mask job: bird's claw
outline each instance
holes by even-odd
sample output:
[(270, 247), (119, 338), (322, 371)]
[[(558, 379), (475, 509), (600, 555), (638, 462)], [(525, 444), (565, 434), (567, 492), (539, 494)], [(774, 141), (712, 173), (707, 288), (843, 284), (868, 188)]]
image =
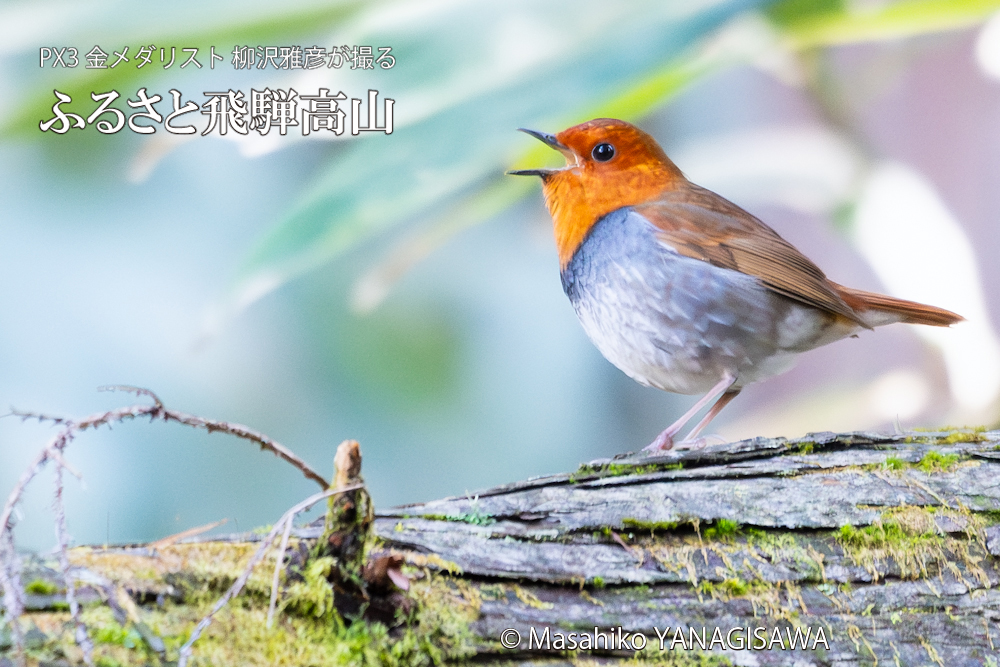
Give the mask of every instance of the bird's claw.
[(669, 450), (674, 447), (673, 435), (663, 431), (652, 443), (644, 447), (642, 451), (652, 453)]
[(715, 441), (718, 444), (723, 444), (727, 442), (726, 439), (718, 435), (708, 435), (691, 439), (685, 439), (674, 444), (674, 449), (701, 449), (708, 445), (711, 441)]
[(672, 450), (693, 449), (700, 449), (706, 446), (713, 441), (720, 444), (726, 443), (726, 439), (718, 435), (711, 435), (677, 441), (674, 441), (672, 436), (662, 432), (656, 439), (641, 451), (655, 453), (662, 451)]

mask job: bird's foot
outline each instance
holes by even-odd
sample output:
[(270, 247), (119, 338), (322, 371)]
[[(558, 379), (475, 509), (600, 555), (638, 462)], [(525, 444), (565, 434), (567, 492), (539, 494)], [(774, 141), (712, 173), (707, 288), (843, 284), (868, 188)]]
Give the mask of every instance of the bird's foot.
[(717, 444), (723, 444), (727, 442), (726, 439), (718, 435), (708, 435), (695, 438), (682, 440), (674, 443), (674, 449), (702, 449), (713, 441)]
[(669, 450), (674, 447), (673, 437), (675, 434), (670, 432), (670, 429), (668, 429), (658, 435), (654, 441), (645, 447), (644, 447), (642, 451), (652, 453)]

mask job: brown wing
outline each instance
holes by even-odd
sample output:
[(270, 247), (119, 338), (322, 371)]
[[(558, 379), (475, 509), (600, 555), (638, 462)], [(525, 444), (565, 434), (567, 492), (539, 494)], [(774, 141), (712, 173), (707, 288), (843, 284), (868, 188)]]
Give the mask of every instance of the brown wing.
[(686, 184), (682, 189), (666, 191), (659, 199), (633, 208), (661, 230), (657, 236), (680, 254), (757, 277), (772, 291), (810, 306), (838, 314), (867, 327), (860, 317), (841, 297), (836, 288), (816, 265), (764, 223), (736, 205), (708, 190), (692, 184)]

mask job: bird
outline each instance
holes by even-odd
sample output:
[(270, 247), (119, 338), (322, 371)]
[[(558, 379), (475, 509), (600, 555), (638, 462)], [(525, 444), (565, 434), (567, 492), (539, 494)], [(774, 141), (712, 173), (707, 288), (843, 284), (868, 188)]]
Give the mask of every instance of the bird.
[[(510, 170), (509, 175), (540, 177), (545, 204), (552, 219), (562, 285), (586, 333), (607, 360), (640, 384), (675, 393), (703, 395), (692, 408), (660, 433), (644, 451), (700, 447), (707, 443), (698, 434), (748, 385), (787, 371), (796, 355), (879, 326), (900, 322), (946, 327), (964, 318), (941, 308), (842, 286), (828, 279), (821, 269), (764, 222), (721, 196), (688, 180), (651, 135), (625, 121), (600, 117), (553, 134), (519, 128), (565, 156), (565, 167)], [(683, 428), (711, 401), (715, 403), (683, 439), (676, 439)]]

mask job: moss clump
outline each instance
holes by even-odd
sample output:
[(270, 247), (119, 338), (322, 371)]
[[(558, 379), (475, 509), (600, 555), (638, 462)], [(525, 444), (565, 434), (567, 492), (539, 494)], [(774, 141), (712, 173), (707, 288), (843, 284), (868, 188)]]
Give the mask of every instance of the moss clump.
[(677, 530), (681, 523), (676, 521), (648, 521), (627, 517), (622, 519), (623, 527), (636, 530), (647, 530), (654, 535), (656, 530), (665, 531), (672, 531)]
[(909, 465), (907, 461), (893, 456), (891, 456), (886, 458), (882, 465), (884, 468), (895, 471), (899, 471), (905, 469)]
[(632, 475), (641, 475), (669, 471), (680, 470), (684, 468), (683, 461), (669, 464), (651, 464), (639, 465), (631, 464), (609, 463), (597, 466), (588, 464), (581, 465), (569, 478), (570, 483), (575, 483), (582, 478), (590, 476), (605, 477), (612, 477)]
[(944, 514), (958, 523), (964, 523), (965, 539), (949, 536), (938, 529), (933, 508), (903, 507), (886, 513), (872, 525), (863, 527), (844, 526), (836, 533), (835, 538), (847, 556), (867, 570), (877, 580), (886, 573), (885, 566), (895, 564), (902, 579), (927, 578), (946, 569), (959, 579), (970, 576), (987, 583), (989, 579), (981, 567), (982, 557), (979, 546), (984, 519), (968, 511), (945, 510)]
[(916, 465), (927, 474), (943, 472), (947, 472), (953, 470), (960, 459), (959, 455), (952, 453), (942, 454), (932, 449), (924, 455)]
[(934, 450), (929, 450), (917, 463), (911, 463), (903, 459), (893, 456), (889, 456), (880, 464), (863, 465), (863, 469), (872, 470), (887, 470), (898, 472), (913, 468), (918, 469), (927, 474), (949, 472), (955, 468), (961, 460), (961, 455), (954, 453), (944, 453)]
[(58, 587), (52, 582), (41, 579), (34, 579), (25, 586), (25, 592), (30, 594), (41, 595), (53, 595), (58, 591)]
[(705, 529), (703, 535), (706, 540), (729, 540), (740, 531), (741, 525), (735, 521), (727, 519), (720, 519), (711, 526)]
[(849, 525), (842, 526), (838, 535), (838, 540), (845, 548), (856, 549), (881, 549), (904, 543), (910, 536), (898, 523), (891, 521), (887, 521), (860, 528)]
[(985, 427), (979, 427), (972, 431), (957, 431), (950, 434), (942, 440), (942, 444), (971, 443), (983, 442), (985, 439), (981, 434), (986, 431)]
[[(267, 600), (256, 596), (238, 598), (220, 612), (194, 647), (194, 659), (198, 664), (237, 665), (252, 667), (297, 667), (303, 665), (323, 665), (361, 667), (427, 667), (469, 657), (475, 652), (469, 624), (477, 616), (481, 600), (475, 588), (445, 575), (428, 573), (423, 579), (413, 582), (409, 595), (416, 605), (401, 618), (405, 623), (391, 632), (382, 623), (344, 622), (336, 613), (317, 614), (317, 606), (307, 610), (302, 596), (297, 596), (295, 604), (285, 604), (285, 613), (277, 614), (273, 628), (266, 628)], [(214, 604), (214, 594), (180, 604), (169, 602), (135, 609), (146, 630), (162, 638), (166, 651), (163, 656), (150, 648), (136, 623), (119, 624), (108, 606), (88, 606), (82, 613), (94, 646), (94, 663), (105, 667), (162, 666), (177, 660), (177, 653), (196, 624)], [(30, 663), (66, 661), (82, 665), (83, 655), (73, 638), (73, 625), (68, 613), (45, 612), (28, 614), (24, 620), (33, 623), (45, 636), (28, 647)]]
[(697, 588), (700, 593), (726, 599), (733, 597), (741, 597), (747, 595), (751, 589), (750, 584), (739, 577), (725, 578), (722, 582), (701, 581)]
[(323, 557), (309, 561), (300, 573), (301, 579), (290, 584), (283, 592), (281, 604), (282, 610), (290, 611), (303, 616), (311, 616), (317, 618), (330, 618), (335, 612), (333, 589), (329, 581), (329, 576), (335, 565), (333, 557)]
[(816, 444), (815, 442), (808, 441), (804, 442), (797, 443), (792, 450), (793, 454), (805, 455), (813, 454)]
[(907, 436), (904, 442), (911, 443), (936, 444), (974, 443), (986, 441), (986, 439), (983, 434), (987, 431), (987, 426), (967, 427), (945, 426), (938, 429), (913, 428), (913, 432), (947, 432), (948, 435), (941, 437), (919, 436)]

